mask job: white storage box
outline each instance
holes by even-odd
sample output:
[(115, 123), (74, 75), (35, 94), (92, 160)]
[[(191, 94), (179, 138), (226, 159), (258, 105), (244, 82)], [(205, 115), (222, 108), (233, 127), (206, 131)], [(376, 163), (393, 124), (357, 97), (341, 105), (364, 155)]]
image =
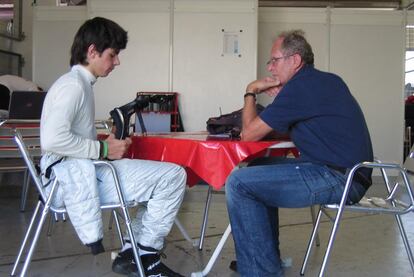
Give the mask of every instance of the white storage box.
[[(142, 115), (145, 127), (147, 132), (170, 132), (171, 128), (171, 114), (169, 113), (150, 112), (148, 113), (142, 113)], [(142, 132), (138, 117), (136, 115), (135, 122), (135, 132), (140, 133)]]

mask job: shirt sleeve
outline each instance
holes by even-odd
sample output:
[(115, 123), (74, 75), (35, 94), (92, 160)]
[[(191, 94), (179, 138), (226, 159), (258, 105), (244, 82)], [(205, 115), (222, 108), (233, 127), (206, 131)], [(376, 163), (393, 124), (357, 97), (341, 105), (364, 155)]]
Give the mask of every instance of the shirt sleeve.
[(70, 83), (57, 88), (59, 93), (48, 95), (51, 98), (45, 100), (46, 107), (42, 114), (41, 127), (41, 146), (43, 151), (48, 152), (52, 152), (59, 155), (80, 158), (99, 159), (99, 142), (96, 140), (89, 139), (73, 132), (73, 124), (76, 124), (75, 118), (80, 114), (84, 114), (80, 110), (89, 108), (84, 101), (84, 95), (81, 85), (74, 83)]

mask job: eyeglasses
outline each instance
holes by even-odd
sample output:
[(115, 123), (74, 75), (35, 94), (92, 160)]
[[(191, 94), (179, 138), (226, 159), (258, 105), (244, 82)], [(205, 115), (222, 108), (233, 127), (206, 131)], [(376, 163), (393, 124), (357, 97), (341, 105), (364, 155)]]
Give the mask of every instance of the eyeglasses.
[(295, 54), (292, 54), (288, 55), (279, 57), (275, 57), (271, 58), (267, 63), (266, 61), (266, 65), (270, 65), (274, 66), (279, 60), (287, 58), (292, 56)]

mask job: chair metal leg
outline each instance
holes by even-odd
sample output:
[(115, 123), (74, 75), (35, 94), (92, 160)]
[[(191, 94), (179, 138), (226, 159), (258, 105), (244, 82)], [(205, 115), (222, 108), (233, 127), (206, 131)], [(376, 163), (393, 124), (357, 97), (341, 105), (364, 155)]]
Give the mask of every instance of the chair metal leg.
[(208, 220), (208, 216), (209, 210), (212, 194), (212, 189), (209, 185), (208, 189), (206, 202), (204, 211), (203, 220), (201, 228), (199, 243), (198, 249), (201, 251), (203, 247), (204, 238)]
[[(414, 274), (414, 260), (412, 251), (409, 242), (405, 229), (402, 222), (401, 215), (397, 214), (395, 214), (395, 218), (405, 247), (410, 264), (411, 267)], [(387, 190), (390, 194), (391, 195), (395, 193), (393, 191), (391, 194), (391, 188), (389, 184), (388, 176), (383, 168), (381, 168), (381, 172), (387, 188)], [(406, 174), (403, 174), (404, 182), (407, 186), (410, 186), (410, 184)], [(392, 204), (395, 208), (396, 204), (394, 200), (391, 200)], [(410, 137), (411, 135), (411, 128), (410, 130)], [(394, 187), (396, 188), (398, 184)]]
[[(52, 186), (49, 197), (48, 198), (41, 213), (41, 216), (33, 238), (32, 241), (31, 245), (27, 254), (26, 257), (20, 276), (24, 277), (28, 269), (35, 248), (41, 231), (47, 215), (49, 212), (52, 200), (55, 193), (56, 186), (57, 182), (57, 180), (55, 180)], [(40, 200), (38, 205), (38, 207), (41, 203), (41, 202)], [(34, 218), (33, 221), (34, 223)]]
[(145, 273), (139, 256), (137, 247), (137, 243), (134, 236), (131, 224), (131, 220), (126, 206), (121, 207), (125, 218), (125, 222), (127, 229), (128, 234), (130, 239), (133, 251), (135, 262), (136, 263), (138, 272), (140, 277), (145, 277)]
[(209, 261), (203, 270), (199, 272), (193, 272), (190, 277), (201, 277), (205, 276), (209, 273), (217, 259), (223, 248), (225, 243), (227, 240), (231, 232), (231, 225), (229, 224), (218, 244), (211, 257)]
[(174, 221), (175, 224), (178, 228), (185, 239), (191, 243), (194, 247), (198, 245), (200, 243), (196, 240), (193, 240), (189, 235), (188, 233), (183, 226), (177, 217), (176, 217)]
[(49, 196), (47, 200), (41, 213), (41, 216), (33, 238), (32, 241), (31, 245), (27, 254), (20, 276), (24, 277), (27, 271), (36, 246), (38, 241), (38, 239), (47, 215), (48, 215), (53, 197), (55, 192), (57, 181), (55, 181), (53, 185)]
[[(115, 185), (120, 203), (121, 209), (124, 217), (127, 230), (131, 243), (133, 251), (135, 262), (137, 267), (137, 271), (140, 277), (145, 277), (145, 273), (138, 253), (137, 244), (132, 228), (131, 224), (131, 220), (129, 215), (128, 208), (124, 199), (115, 169), (110, 163), (105, 163), (110, 169), (114, 178)], [(99, 162), (95, 162), (95, 164), (99, 164)]]
[(38, 239), (47, 215), (49, 211), (50, 206), (46, 204), (41, 214), (41, 216), (34, 236), (23, 266), (20, 276), (23, 277), (26, 275), (29, 266), (36, 246), (38, 241)]
[(38, 203), (36, 206), (34, 213), (32, 217), (28, 228), (25, 235), (24, 239), (20, 248), (15, 262), (11, 273), (11, 276), (15, 276), (15, 274), (17, 267), (20, 262), (21, 257), (24, 250), (28, 241), (30, 234), (34, 225), (34, 222), (38, 215), (40, 210), (40, 205), (41, 207), (42, 203), (41, 201), (38, 201)]
[[(310, 208), (312, 223), (315, 228), (316, 221), (315, 216), (315, 206), (311, 206)], [(320, 244), (319, 234), (317, 231), (316, 236), (316, 246), (318, 246), (319, 248)]]
[[(323, 277), (325, 272), (328, 261), (338, 229), (339, 229), (339, 225), (342, 215), (343, 211), (344, 210), (340, 207), (336, 216), (335, 221), (333, 226), (328, 244), (319, 274), (319, 277)], [(414, 261), (412, 252), (409, 243), (405, 230), (402, 223), (400, 215), (395, 215), (400, 232), (405, 246), (412, 270), (414, 271)]]
[(402, 222), (401, 217), (400, 215), (395, 215), (395, 218), (397, 222), (402, 239), (405, 247), (410, 264), (413, 272), (414, 272), (414, 260), (413, 255), (409, 242), (405, 229)]
[(319, 277), (323, 277), (326, 269), (331, 250), (332, 250), (334, 241), (335, 241), (336, 235), (339, 228), (339, 224), (342, 217), (343, 209), (343, 205), (345, 201), (341, 201), (341, 205), (338, 210), (337, 215), (336, 215), (334, 224), (333, 224), (331, 233), (326, 251), (324, 257), (319, 274)]
[(120, 226), (119, 219), (117, 213), (115, 209), (113, 209), (111, 215), (111, 217), (115, 222), (118, 235), (122, 248), (123, 247), (125, 243), (124, 240), (122, 233), (121, 227)]
[[(186, 240), (191, 243), (194, 247), (198, 246), (198, 240), (195, 240), (191, 238), (187, 231), (178, 219), (177, 216), (174, 221), (174, 224), (177, 226), (184, 238)], [(111, 214), (109, 224), (111, 228), (110, 229), (112, 228), (113, 221), (115, 220), (117, 228), (118, 228), (118, 234), (121, 241), (122, 246), (124, 246), (124, 239), (120, 230), (121, 230), (120, 226), (121, 226), (117, 221), (119, 222), (119, 217), (118, 212), (117, 210), (113, 210), (113, 212)], [(122, 241), (121, 239), (122, 237)]]
[(20, 211), (23, 212), (25, 211), (25, 207), (27, 199), (27, 195), (28, 195), (30, 181), (28, 169), (26, 169), (24, 173), (24, 180), (22, 188), (21, 202), (20, 205)]
[(49, 217), (47, 229), (47, 233), (46, 233), (49, 238), (52, 234), (54, 222), (57, 221), (56, 214), (56, 213), (52, 214), (49, 214)]
[(114, 213), (113, 213), (114, 211), (117, 212), (114, 210), (113, 209), (110, 215), (108, 226), (108, 230), (112, 230), (112, 227), (114, 219)]
[(317, 216), (316, 221), (314, 221), (313, 229), (311, 235), (310, 240), (309, 240), (306, 252), (302, 266), (300, 271), (300, 275), (303, 276), (305, 272), (308, 261), (316, 236), (318, 236), (318, 230), (322, 214), (322, 209), (320, 208)]

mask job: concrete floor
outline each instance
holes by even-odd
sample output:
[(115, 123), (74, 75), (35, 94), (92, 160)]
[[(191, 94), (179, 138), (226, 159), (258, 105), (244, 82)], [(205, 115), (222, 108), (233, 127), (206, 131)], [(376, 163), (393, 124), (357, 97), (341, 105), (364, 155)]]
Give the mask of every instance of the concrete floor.
[[(328, 267), (327, 276), (413, 276), (394, 218), (383, 215), (348, 214), (341, 226)], [(108, 230), (109, 214), (105, 213), (105, 229), (104, 244), (106, 252), (95, 257), (90, 254), (88, 248), (81, 244), (69, 222), (55, 224), (52, 235), (47, 238), (45, 229), (41, 236), (29, 270), (29, 276), (122, 276), (111, 272), (111, 252), (119, 250), (119, 243), (115, 230)], [(167, 258), (163, 261), (172, 268), (189, 277), (191, 272), (203, 270), (228, 223), (224, 194), (213, 194), (206, 239), (203, 251), (199, 251), (184, 239), (175, 225), (168, 237), (165, 252)], [(25, 213), (18, 212), (20, 187), (5, 184), (6, 180), (2, 180), (0, 189), (0, 276), (8, 276), (36, 202), (36, 195), (32, 189)], [(285, 270), (285, 277), (298, 276), (311, 229), (310, 209), (280, 209), (281, 229), (281, 250), (283, 257), (291, 257), (293, 265)], [(206, 185), (200, 185), (188, 190), (182, 207), (178, 217), (192, 238), (198, 238), (207, 189)], [(229, 238), (217, 262), (208, 276), (232, 277), (239, 276), (228, 268), (229, 262), (236, 257), (232, 240)], [(324, 217), (324, 222), (321, 226), (320, 235), (323, 244), (314, 250), (311, 256), (306, 276), (317, 276), (331, 224)], [(410, 241), (414, 240), (414, 221), (411, 214), (403, 217)], [(372, 190), (378, 190), (377, 185)]]

